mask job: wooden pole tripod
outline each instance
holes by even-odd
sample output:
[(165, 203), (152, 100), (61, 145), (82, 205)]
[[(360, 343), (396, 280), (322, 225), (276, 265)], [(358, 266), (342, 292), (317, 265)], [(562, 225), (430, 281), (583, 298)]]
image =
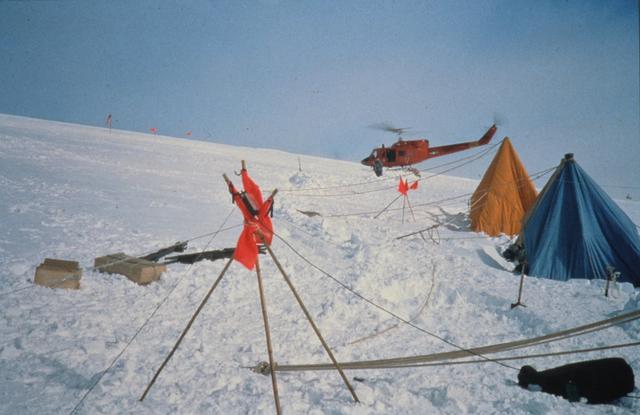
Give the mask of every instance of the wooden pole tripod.
[(392, 205), (403, 195), (401, 194), (395, 198), (383, 209), (377, 214), (372, 218), (376, 219), (383, 213)]
[(619, 272), (616, 272), (614, 267), (610, 266), (608, 266), (606, 270), (607, 275), (607, 279), (605, 289), (605, 294), (604, 292), (605, 297), (608, 297), (609, 295), (610, 286), (612, 282), (616, 282), (620, 274)]
[[(273, 252), (268, 244), (267, 245), (263, 235), (259, 234), (264, 244), (264, 245), (293, 294), (298, 304), (302, 310), (319, 340), (332, 362), (351, 394), (355, 402), (360, 402), (358, 397), (343, 371), (341, 367), (330, 348), (326, 342), (298, 293), (287, 274)], [(275, 369), (272, 364), (271, 371), (273, 375)]]
[(271, 380), (272, 380), (272, 387), (277, 415), (281, 414), (281, 409), (280, 405), (278, 388), (275, 370), (270, 332), (266, 306), (266, 302), (259, 263), (258, 259), (255, 264), (258, 283), (260, 300), (266, 339), (268, 356), (269, 360)]
[(389, 203), (386, 207), (376, 214), (373, 218), (376, 219), (383, 213), (389, 209), (400, 197), (403, 197), (402, 216), (402, 223), (404, 223), (405, 210), (405, 206), (408, 206), (413, 217), (414, 221), (416, 221), (414, 212), (408, 196), (409, 195), (406, 195), (400, 194)]
[[(353, 398), (356, 402), (360, 402), (353, 388), (346, 377), (343, 371), (312, 318), (310, 314), (279, 261), (278, 261), (266, 240), (263, 233), (259, 229), (254, 232), (254, 236), (259, 238), (273, 260), (288, 285), (314, 331), (349, 390)], [(276, 364), (273, 357), (273, 351), (270, 332), (265, 294), (259, 258), (256, 258), (255, 266), (260, 300), (266, 339), (269, 362), (269, 371), (271, 376), (276, 412), (279, 415), (281, 414), (281, 409), (276, 374)], [(139, 401), (143, 401), (160, 374), (179, 346), (194, 322), (213, 292), (220, 282), (234, 259), (232, 256), (226, 264), (220, 274), (195, 312), (172, 349), (159, 368), (154, 375), (141, 397)], [(223, 176), (226, 182), (232, 189), (232, 184), (226, 175)], [(274, 190), (269, 199), (272, 199), (278, 190)], [(247, 203), (243, 199), (239, 199), (237, 203)], [(242, 161), (242, 169), (246, 169), (244, 161)]]
[(139, 401), (143, 401), (160, 374), (177, 349), (189, 330), (211, 295), (222, 279), (234, 259), (230, 258), (228, 262), (227, 262), (216, 280), (193, 315), (172, 349), (156, 372), (140, 398)]
[[(405, 206), (409, 206), (408, 207), (415, 223), (417, 221), (416, 220), (414, 212), (408, 195), (402, 195), (404, 196), (403, 200), (402, 215), (402, 223), (404, 223), (405, 213)], [(421, 236), (424, 240), (424, 237), (420, 231)]]

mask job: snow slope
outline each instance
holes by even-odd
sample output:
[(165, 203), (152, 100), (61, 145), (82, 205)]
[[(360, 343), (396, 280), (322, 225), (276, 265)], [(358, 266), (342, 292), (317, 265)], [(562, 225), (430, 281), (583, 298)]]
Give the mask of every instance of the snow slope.
[[(303, 172), (298, 172), (298, 156), (278, 151), (247, 148), (0, 115), (0, 414), (69, 413), (117, 356), (123, 353), (79, 407), (79, 413), (103, 414), (220, 413), (272, 413), (274, 409), (270, 379), (244, 368), (268, 360), (255, 274), (234, 263), (144, 402), (137, 400), (225, 263), (221, 261), (170, 266), (159, 282), (141, 288), (120, 276), (91, 271), (94, 257), (116, 252), (141, 255), (178, 241), (203, 236), (190, 242), (190, 251), (235, 246), (242, 218), (232, 205), (221, 175), (226, 173), (239, 183), (233, 173), (245, 159), (252, 176), (265, 192), (278, 187), (274, 217), (275, 231), (312, 262), (377, 303), (460, 346), (471, 347), (536, 336), (637, 309), (640, 297), (630, 284), (619, 285), (610, 299), (603, 296), (603, 283), (575, 280), (566, 283), (527, 277), (523, 299), (528, 307), (509, 310), (518, 290), (518, 277), (500, 267), (488, 252), (508, 242), (508, 238), (488, 238), (468, 231), (465, 213), (467, 196), (425, 207), (419, 205), (473, 192), (477, 181), (446, 176), (432, 177), (410, 194), (417, 222), (397, 208), (373, 220), (372, 215), (328, 216), (380, 210), (396, 197), (394, 172), (376, 180), (368, 169), (354, 163), (300, 156)], [(640, 400), (625, 397), (614, 405), (588, 406), (517, 387), (516, 371), (491, 363), (411, 369), (347, 371), (347, 375), (365, 380), (353, 382), (362, 404), (354, 404), (336, 372), (278, 373), (281, 400), (284, 413), (385, 414), (430, 413), (555, 413), (559, 414), (634, 413), (640, 410)], [(404, 324), (367, 339), (358, 341), (398, 322), (354, 296), (308, 264), (276, 238), (273, 248), (340, 361), (416, 355), (453, 348)], [(271, 260), (261, 256), (275, 358), (280, 364), (329, 361)], [(32, 285), (35, 267), (46, 257), (78, 260), (85, 268), (80, 291), (48, 289)], [(635, 323), (530, 349), (523, 353), (540, 353), (640, 340), (640, 323)], [(512, 362), (517, 368), (527, 363), (542, 369), (574, 361), (609, 356), (624, 356), (640, 375), (640, 349), (630, 349)], [(432, 225), (437, 221), (448, 223), (440, 229), (440, 244), (414, 237), (395, 240), (399, 236)], [(640, 220), (639, 202), (619, 202), (637, 224)], [(297, 210), (320, 212), (323, 216), (307, 217)], [(221, 227), (229, 229), (212, 238), (208, 234)], [(492, 154), (475, 162), (489, 166)], [(325, 190), (294, 191), (319, 187), (333, 187)], [(563, 155), (557, 154), (548, 162), (551, 166)]]

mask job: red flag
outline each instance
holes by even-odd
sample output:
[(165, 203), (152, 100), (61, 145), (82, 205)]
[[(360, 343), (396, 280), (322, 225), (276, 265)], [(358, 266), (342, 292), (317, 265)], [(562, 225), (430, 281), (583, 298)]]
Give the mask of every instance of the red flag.
[(192, 131), (187, 131), (185, 134), (186, 136), (191, 137), (192, 135)]
[(408, 190), (414, 190), (418, 188), (418, 182), (417, 180), (410, 185), (409, 186), (408, 179), (406, 182), (401, 176), (400, 181), (398, 187), (398, 191), (403, 195), (407, 196)]
[(264, 203), (262, 193), (259, 187), (249, 176), (247, 170), (242, 170), (241, 173), (243, 185), (245, 191), (248, 198), (253, 205), (254, 209), (258, 212), (259, 219), (264, 229), (261, 229), (266, 240), (267, 244), (271, 244), (272, 238), (272, 232), (273, 226), (270, 218), (268, 214), (272, 203)]
[(236, 248), (234, 252), (234, 259), (242, 264), (251, 271), (255, 266), (259, 252), (256, 241), (254, 231), (251, 226), (246, 224), (237, 242)]
[(246, 169), (241, 170), (241, 176), (244, 189), (247, 194), (250, 198), (252, 203), (254, 204), (254, 207), (257, 211), (263, 203), (263, 199), (261, 191), (259, 187), (250, 177)]
[(406, 181), (405, 182), (401, 176), (400, 181), (398, 187), (398, 191), (402, 194), (406, 196), (409, 188), (408, 189), (408, 184)]
[(151, 127), (153, 128), (149, 128), (149, 131), (153, 134), (157, 135), (157, 128), (155, 127)]
[(234, 201), (240, 209), (244, 217), (245, 222), (243, 230), (238, 240), (233, 258), (252, 271), (257, 261), (257, 257), (259, 252), (258, 245), (262, 243), (262, 238), (256, 235), (258, 232), (262, 234), (267, 244), (271, 243), (273, 235), (273, 227), (269, 213), (274, 200), (270, 199), (264, 202), (260, 188), (249, 176), (247, 170), (242, 170), (241, 174), (245, 193), (238, 192), (232, 184), (229, 185), (229, 189), (233, 196)]

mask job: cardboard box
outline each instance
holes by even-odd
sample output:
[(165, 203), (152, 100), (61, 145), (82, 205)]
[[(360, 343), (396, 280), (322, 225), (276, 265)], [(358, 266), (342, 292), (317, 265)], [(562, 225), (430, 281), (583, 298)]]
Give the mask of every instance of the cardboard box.
[(35, 284), (53, 288), (79, 289), (82, 272), (79, 266), (78, 262), (57, 259), (45, 258), (44, 262), (37, 267), (34, 282)]
[(129, 256), (123, 253), (117, 253), (101, 257), (95, 258), (94, 265), (96, 269), (101, 272), (120, 274), (125, 276), (130, 280), (141, 285), (145, 285), (150, 283), (159, 279), (162, 273), (166, 271), (166, 265), (158, 264), (154, 262), (134, 257)]

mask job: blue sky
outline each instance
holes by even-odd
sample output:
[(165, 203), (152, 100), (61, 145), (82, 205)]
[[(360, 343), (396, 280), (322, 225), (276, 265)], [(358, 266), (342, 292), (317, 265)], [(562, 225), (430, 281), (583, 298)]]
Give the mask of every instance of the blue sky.
[[(191, 130), (194, 138), (239, 145), (267, 147), (358, 161), (374, 147), (395, 138), (366, 127), (373, 123), (386, 121), (420, 130), (435, 146), (478, 137), (498, 118), (501, 122), (498, 136), (509, 135), (530, 173), (554, 166), (565, 152), (574, 152), (579, 163), (602, 185), (640, 186), (640, 113), (638, 5), (635, 0), (592, 1), (314, 1), (106, 1), (0, 1), (0, 112), (101, 126), (107, 113), (113, 113), (114, 127), (142, 132), (156, 126), (161, 134), (180, 136)], [(478, 178), (485, 166), (469, 167), (463, 174)]]

